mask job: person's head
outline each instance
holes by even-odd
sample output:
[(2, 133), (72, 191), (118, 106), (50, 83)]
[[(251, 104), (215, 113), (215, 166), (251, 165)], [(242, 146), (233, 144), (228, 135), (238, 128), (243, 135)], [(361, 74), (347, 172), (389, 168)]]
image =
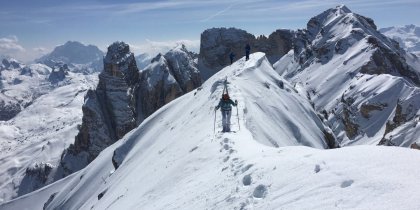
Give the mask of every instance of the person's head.
[(224, 100), (228, 100), (229, 99), (229, 95), (227, 94), (223, 94), (222, 99)]

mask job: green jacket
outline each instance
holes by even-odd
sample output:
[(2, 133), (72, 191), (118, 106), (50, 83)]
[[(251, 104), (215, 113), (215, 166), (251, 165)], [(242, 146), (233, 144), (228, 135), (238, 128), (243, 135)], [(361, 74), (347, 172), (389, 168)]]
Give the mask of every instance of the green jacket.
[(222, 111), (230, 111), (232, 109), (232, 105), (235, 106), (237, 106), (237, 103), (234, 102), (230, 99), (227, 100), (221, 99), (219, 103), (216, 107), (216, 110), (220, 108), (221, 108)]

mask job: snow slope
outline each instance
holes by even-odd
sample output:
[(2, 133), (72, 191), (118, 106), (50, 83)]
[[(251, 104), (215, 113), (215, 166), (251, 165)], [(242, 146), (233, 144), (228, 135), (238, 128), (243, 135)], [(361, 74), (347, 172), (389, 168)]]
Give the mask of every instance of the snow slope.
[[(11, 120), (0, 122), (0, 169), (0, 203), (32, 191), (45, 185), (39, 182), (39, 174), (32, 176), (28, 176), (27, 168), (36, 168), (36, 165), (46, 165), (44, 164), (58, 165), (62, 151), (71, 143), (74, 141), (74, 136), (78, 133), (77, 124), (81, 123), (82, 113), (81, 107), (83, 103), (85, 93), (89, 88), (93, 88), (97, 82), (97, 74), (87, 75), (70, 72), (66, 79), (55, 87), (50, 87), (48, 92), (38, 98)], [(53, 181), (55, 177), (47, 177), (46, 183)], [(32, 88), (36, 88), (35, 84)]]
[[(0, 209), (102, 209), (304, 209), (420, 209), (417, 198), (420, 186), (418, 181), (420, 153), (405, 148), (361, 146), (330, 150), (322, 150), (327, 146), (322, 137), (323, 125), (314, 113), (310, 104), (299, 96), (288, 83), (283, 81), (283, 90), (279, 84), (281, 80), (262, 53), (255, 53), (247, 63), (242, 59), (222, 70), (204, 83), (202, 87), (175, 100), (160, 109), (122, 139), (106, 149), (87, 167), (61, 181), (2, 205)], [(214, 107), (217, 103), (221, 94), (225, 77), (230, 81), (229, 91), (233, 99), (238, 99), (240, 130), (234, 115), (232, 119), (234, 132), (213, 134)], [(220, 113), (216, 112), (216, 131), (221, 130)], [(383, 158), (390, 155), (394, 158)], [(119, 166), (115, 171), (114, 164)]]

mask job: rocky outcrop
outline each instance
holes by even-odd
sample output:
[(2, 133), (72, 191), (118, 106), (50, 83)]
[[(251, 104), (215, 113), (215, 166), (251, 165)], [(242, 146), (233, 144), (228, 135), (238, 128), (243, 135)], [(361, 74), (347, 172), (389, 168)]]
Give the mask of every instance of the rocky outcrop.
[(145, 68), (142, 72), (140, 82), (140, 86), (138, 94), (139, 107), (138, 108), (138, 121), (140, 122), (164, 105), (178, 97), (202, 85), (201, 84), (200, 72), (198, 71), (196, 59), (197, 55), (187, 50), (183, 44), (166, 53), (165, 55), (160, 54), (153, 58), (150, 65)]
[(3, 65), (0, 65), (0, 70), (8, 69), (12, 69), (21, 68), (22, 66), (22, 64), (16, 60), (14, 59), (3, 59), (1, 64)]
[(99, 76), (99, 82), (96, 90), (89, 90), (85, 98), (85, 103), (83, 106), (83, 113), (82, 124), (78, 135), (76, 136), (75, 141), (64, 153), (62, 157), (61, 164), (66, 174), (76, 171), (82, 168), (91, 161), (104, 149), (119, 139), (132, 129), (136, 127), (136, 94), (138, 90), (139, 74), (135, 61), (134, 54), (130, 52), (128, 45), (122, 42), (116, 42), (108, 47), (108, 52), (104, 60), (104, 69)]
[(146, 118), (165, 104), (201, 85), (201, 80), (196, 61), (196, 55), (190, 52), (182, 45), (170, 51), (164, 55), (160, 54), (152, 60), (151, 64), (140, 73), (137, 67), (134, 55), (130, 51), (129, 46), (122, 42), (115, 42), (108, 48), (108, 52), (104, 60), (104, 70), (99, 76), (99, 82), (96, 90), (88, 90), (83, 107), (83, 115), (82, 124), (73, 144), (63, 153), (61, 160), (61, 166), (64, 176), (81, 169), (94, 159), (104, 149), (122, 137), (137, 126)]
[(54, 69), (53, 69), (48, 78), (49, 81), (53, 84), (57, 83), (64, 80), (67, 74), (68, 75), (69, 70), (67, 65), (65, 64), (61, 66), (58, 66)]
[(6, 104), (4, 101), (0, 101), (0, 121), (6, 121), (11, 119), (15, 116), (22, 110), (19, 104), (14, 103), (10, 103)]
[(275, 62), (288, 52), (292, 47), (294, 33), (290, 30), (278, 30), (269, 35), (268, 37), (262, 36), (257, 37), (243, 30), (234, 28), (213, 28), (204, 31), (201, 36), (199, 60), (200, 72), (202, 74), (202, 78), (205, 80), (224, 67), (230, 64), (229, 55), (232, 51), (235, 55), (234, 60), (237, 60), (245, 56), (245, 48), (246, 44), (250, 44), (251, 48), (251, 53), (256, 52), (264, 52), (271, 63)]
[(52, 164), (46, 163), (34, 163), (34, 164), (26, 169), (24, 178), (23, 179), (21, 183), (19, 188), (18, 195), (23, 195), (38, 189), (44, 186), (44, 185), (47, 181), (50, 174), (53, 168)]

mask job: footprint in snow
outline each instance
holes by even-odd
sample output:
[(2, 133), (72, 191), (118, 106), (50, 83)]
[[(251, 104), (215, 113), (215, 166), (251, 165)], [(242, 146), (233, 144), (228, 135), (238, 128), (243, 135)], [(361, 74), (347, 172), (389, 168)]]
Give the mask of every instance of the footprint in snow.
[(351, 180), (346, 180), (341, 183), (341, 188), (346, 188), (350, 186), (354, 183), (354, 181), (350, 179)]
[(320, 165), (316, 164), (314, 170), (315, 173), (317, 173), (321, 171)]
[(251, 174), (247, 174), (249, 175), (245, 175), (242, 180), (242, 182), (244, 186), (248, 186), (251, 185), (252, 181), (252, 179)]
[(253, 197), (258, 198), (264, 198), (266, 196), (267, 192), (267, 187), (265, 185), (259, 184), (261, 185), (258, 185), (255, 189), (253, 193)]

